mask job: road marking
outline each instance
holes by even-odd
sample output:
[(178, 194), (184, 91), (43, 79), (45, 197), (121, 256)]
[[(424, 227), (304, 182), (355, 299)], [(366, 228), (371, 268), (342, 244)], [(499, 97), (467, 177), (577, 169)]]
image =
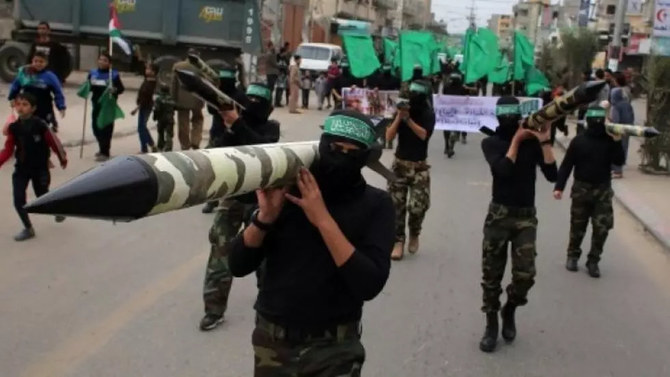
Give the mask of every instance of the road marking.
[(164, 295), (176, 289), (188, 279), (190, 275), (197, 271), (201, 270), (207, 259), (208, 253), (201, 253), (179, 266), (168, 274), (156, 280), (133, 296), (104, 319), (72, 336), (64, 341), (35, 361), (20, 375), (24, 377), (41, 377), (45, 376), (56, 377), (64, 376), (76, 368), (80, 363), (96, 353), (121, 329), (137, 316), (148, 309)]

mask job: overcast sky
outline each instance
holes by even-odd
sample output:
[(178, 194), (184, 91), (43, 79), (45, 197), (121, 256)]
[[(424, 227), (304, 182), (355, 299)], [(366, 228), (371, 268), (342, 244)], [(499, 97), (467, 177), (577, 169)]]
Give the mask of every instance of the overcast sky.
[[(472, 4), (472, 0), (433, 0), (432, 5), (432, 12), (435, 13), (435, 18), (438, 22), (441, 18), (448, 24), (448, 33), (463, 33), (469, 25), (468, 17)], [(476, 23), (478, 27), (483, 27), (487, 26), (487, 21), (492, 14), (512, 14), (512, 6), (518, 2), (518, 0), (474, 0), (474, 4), (476, 19)]]

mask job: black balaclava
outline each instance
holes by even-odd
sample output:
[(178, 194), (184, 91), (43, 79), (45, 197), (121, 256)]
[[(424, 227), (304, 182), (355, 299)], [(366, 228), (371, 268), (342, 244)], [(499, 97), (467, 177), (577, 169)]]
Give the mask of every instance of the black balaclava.
[(413, 72), (411, 80), (414, 81), (423, 79), (423, 68), (420, 66), (415, 65), (414, 69), (413, 67)]
[(499, 125), (496, 130), (497, 135), (506, 140), (511, 140), (518, 128), (521, 117), (519, 106), (520, 102), (516, 97), (510, 96), (504, 96), (499, 98), (496, 104), (496, 115)]
[(410, 118), (417, 119), (424, 111), (430, 107), (429, 98), (432, 92), (432, 87), (430, 83), (424, 80), (417, 80), (410, 83), (409, 93), (410, 113)]
[(587, 111), (585, 116), (586, 120), (587, 126), (586, 134), (590, 136), (602, 137), (606, 135), (605, 120), (606, 122), (606, 110), (599, 106), (592, 106), (587, 109)]
[(265, 83), (251, 83), (246, 92), (247, 100), (245, 105), (246, 109), (242, 111), (243, 118), (254, 124), (258, 125), (266, 123), (273, 110), (271, 103), (272, 97), (271, 91)]
[[(358, 195), (365, 187), (365, 181), (362, 175), (361, 170), (366, 164), (371, 152), (371, 147), (375, 142), (376, 138), (373, 124), (366, 115), (350, 110), (336, 110), (329, 115), (325, 122), (324, 129), (319, 145), (319, 159), (312, 165), (311, 170), (315, 177), (323, 196), (326, 201), (331, 201)], [(335, 142), (345, 142), (357, 145), (360, 149), (344, 153), (335, 146)]]
[(235, 96), (237, 90), (236, 87), (236, 71), (227, 69), (219, 71), (219, 89), (225, 94), (231, 97)]
[(387, 65), (384, 65), (382, 68), (382, 73), (385, 79), (386, 78), (391, 78), (391, 66)]

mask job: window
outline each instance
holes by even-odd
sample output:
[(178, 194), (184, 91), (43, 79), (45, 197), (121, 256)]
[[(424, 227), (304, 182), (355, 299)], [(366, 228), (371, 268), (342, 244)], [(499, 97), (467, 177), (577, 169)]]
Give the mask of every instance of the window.
[(328, 48), (313, 46), (300, 46), (298, 49), (297, 54), (301, 56), (301, 58), (305, 59), (318, 60), (329, 60), (330, 56), (330, 51)]
[(616, 11), (616, 6), (614, 5), (608, 5), (606, 8), (606, 14), (609, 15), (615, 15)]

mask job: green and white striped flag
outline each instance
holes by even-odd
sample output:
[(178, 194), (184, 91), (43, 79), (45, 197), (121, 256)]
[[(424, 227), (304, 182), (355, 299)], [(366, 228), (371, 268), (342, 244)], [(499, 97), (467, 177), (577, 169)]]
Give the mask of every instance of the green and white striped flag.
[(110, 7), (111, 9), (111, 15), (109, 25), (109, 34), (111, 39), (113, 43), (117, 44), (127, 55), (131, 55), (131, 48), (129, 43), (125, 40), (123, 38), (120, 30), (121, 26), (118, 17), (116, 8), (113, 2)]

